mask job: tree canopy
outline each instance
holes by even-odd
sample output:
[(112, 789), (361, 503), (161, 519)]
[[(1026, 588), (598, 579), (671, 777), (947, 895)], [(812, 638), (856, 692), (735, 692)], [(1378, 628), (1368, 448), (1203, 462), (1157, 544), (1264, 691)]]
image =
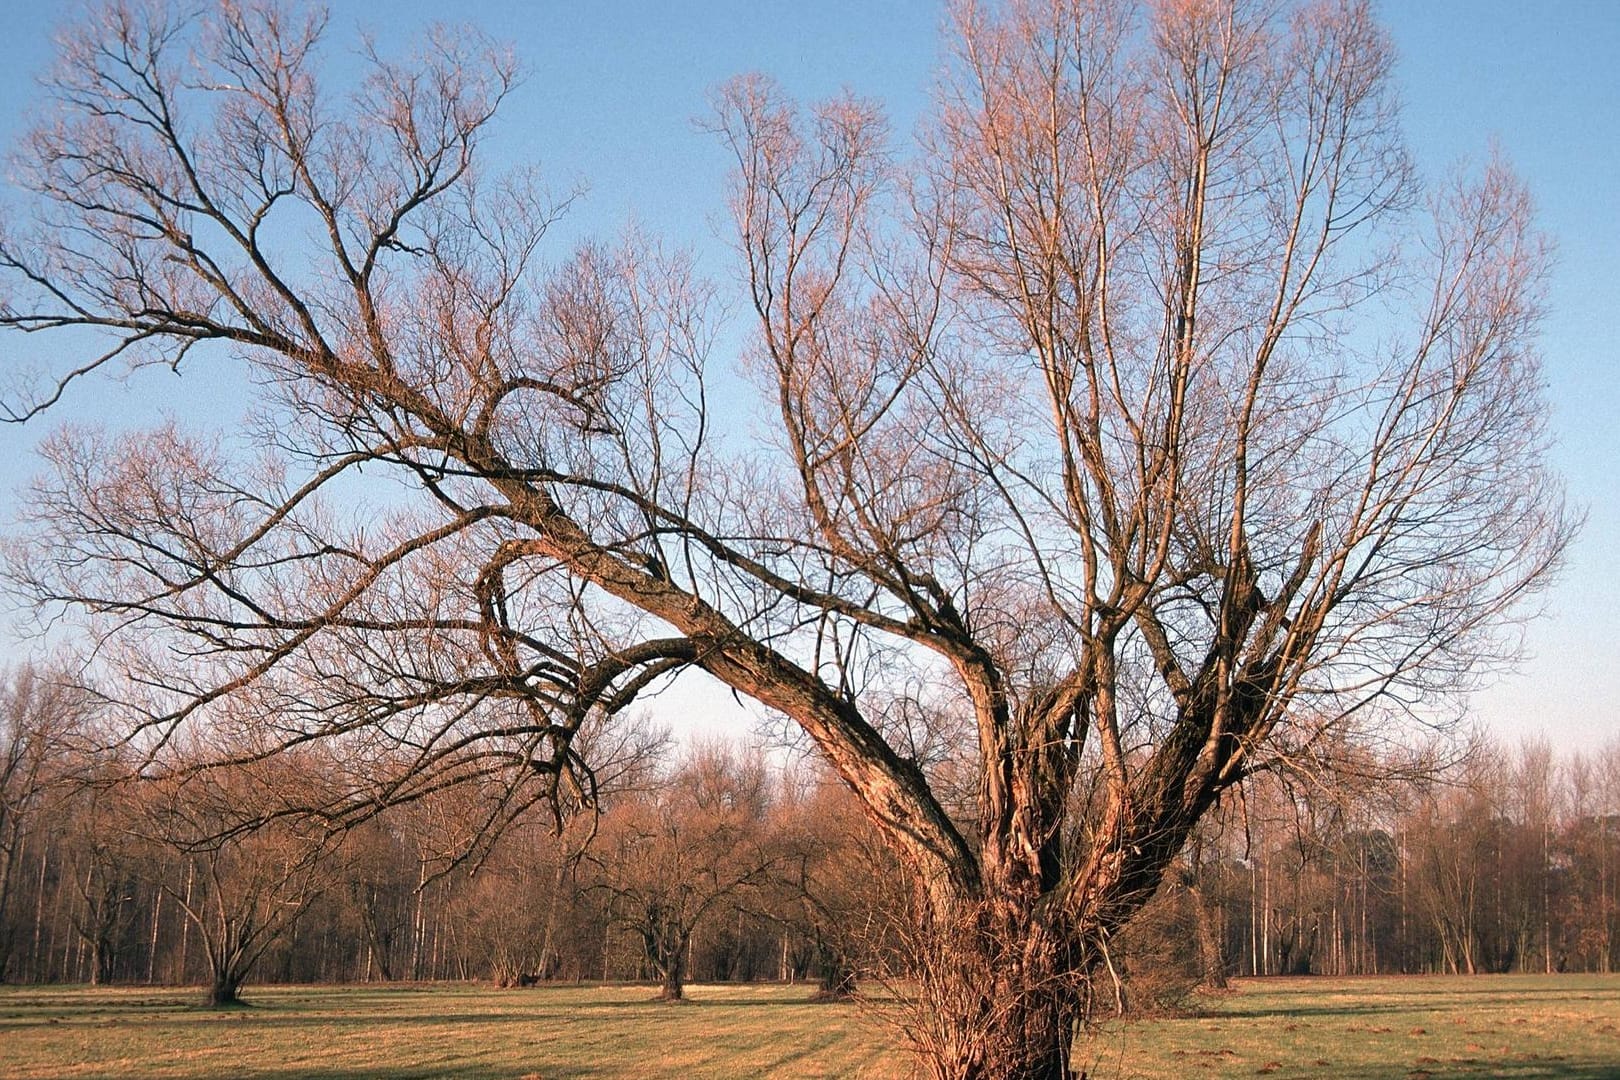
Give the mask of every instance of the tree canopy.
[[(159, 747), (189, 726), (238, 724), (253, 756), (320, 739), (342, 744), (355, 769), (334, 804), (358, 811), (477, 776), (509, 785), (492, 819), (540, 799), (587, 800), (613, 718), (664, 677), (694, 667), (801, 727), (888, 838), (919, 884), (920, 925), (953, 944), (939, 975), (931, 1055), (939, 1076), (1058, 1076), (1089, 972), (1108, 961), (1108, 937), (1148, 899), (1200, 815), (1249, 771), (1323, 752), (1351, 726), (1387, 724), (1512, 651), (1502, 627), (1555, 568), (1573, 526), (1546, 466), (1535, 336), (1545, 258), (1523, 189), (1503, 163), (1425, 187), (1404, 154), (1389, 76), (1391, 48), (1363, 3), (1280, 8), (1242, 3), (1018, 3), (958, 7), (934, 114), (914, 148), (895, 149), (877, 105), (846, 98), (802, 109), (760, 76), (718, 90), (713, 129), (736, 156), (730, 199), (752, 330), (743, 355), (715, 357), (716, 294), (685, 258), (638, 234), (550, 258), (545, 233), (560, 211), (531, 174), (491, 175), (480, 166), (487, 126), (517, 77), (513, 58), (472, 31), (434, 30), (407, 60), (376, 56), (354, 94), (332, 95), (321, 81), (318, 11), (229, 3), (193, 17), (167, 6), (110, 6), (65, 39), (50, 112), (21, 149), (34, 212), (0, 230), (0, 326), (104, 343), (11, 413), (28, 417), (113, 358), (190, 365), (221, 345), (243, 357), (263, 390), (253, 452), (173, 425), (116, 436), (72, 428), (51, 436), (12, 572), (26, 596), (82, 619), (144, 746)], [(745, 421), (713, 408), (710, 381), (737, 372), (758, 390), (760, 439), (716, 438)], [(914, 754), (919, 727), (962, 731), (941, 770)], [(389, 500), (350, 512), (362, 476), (397, 482)]]

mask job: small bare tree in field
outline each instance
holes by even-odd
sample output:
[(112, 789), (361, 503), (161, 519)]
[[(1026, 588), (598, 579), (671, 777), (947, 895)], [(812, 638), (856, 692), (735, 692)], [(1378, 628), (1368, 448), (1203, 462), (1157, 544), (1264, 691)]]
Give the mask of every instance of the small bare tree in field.
[(215, 1008), (238, 1005), (240, 989), (267, 950), (280, 941), (315, 900), (339, 883), (348, 869), (334, 834), (320, 822), (286, 808), (300, 805), (299, 793), (322, 784), (317, 765), (290, 754), (283, 757), (206, 769), (177, 769), (163, 779), (125, 790), (139, 805), (140, 831), (188, 865), (182, 889), (177, 876), (159, 871), (155, 883), (179, 906), (198, 934), (210, 969), (207, 1003)]
[(761, 755), (740, 755), (723, 743), (696, 747), (676, 770), (650, 791), (619, 800), (604, 814), (602, 833), (588, 858), (597, 868), (597, 883), (608, 894), (610, 917), (641, 940), (643, 954), (660, 980), (660, 1000), (682, 1001), (693, 934), (699, 926), (745, 894), (767, 885), (782, 858), (769, 822), (770, 780)]
[(769, 905), (794, 945), (790, 958), (794, 971), (816, 979), (818, 1000), (842, 1000), (855, 996), (862, 976), (896, 974), (894, 984), (908, 984), (911, 971), (891, 972), (897, 942), (905, 940), (901, 927), (908, 909), (906, 884), (890, 851), (870, 824), (859, 817), (859, 803), (818, 768), (798, 783), (799, 791), (786, 793), (776, 813), (780, 826), (781, 859), (771, 884), (774, 902)]
[[(721, 91), (716, 128), (737, 157), (731, 199), (755, 332), (744, 361), (772, 425), (759, 444), (717, 443), (705, 388), (709, 294), (684, 259), (637, 238), (542, 261), (542, 238), (558, 209), (527, 178), (480, 171), (481, 143), (516, 69), (474, 34), (437, 31), (409, 61), (378, 59), (348, 97), (322, 86), (319, 14), (232, 2), (193, 19), (160, 5), (109, 7), (66, 38), (48, 116), (21, 148), (19, 174), (37, 213), (0, 228), (0, 326), (56, 340), (76, 358), (14, 416), (45, 409), (75, 378), (116, 358), (184, 366), (233, 350), (263, 387), (253, 449), (169, 427), (117, 436), (70, 429), (52, 436), (13, 575), (41, 606), (75, 611), (133, 687), (148, 746), (249, 696), (267, 746), (335, 740), (354, 770), (333, 811), (354, 813), (470, 779), (502, 785), (491, 824), (539, 800), (588, 800), (593, 776), (578, 734), (675, 670), (694, 667), (801, 726), (884, 834), (914, 879), (929, 957), (923, 1044), (936, 1077), (1062, 1077), (1089, 979), (1222, 789), (1354, 728), (1395, 724), (1512, 650), (1499, 631), (1556, 566), (1573, 527), (1544, 461), (1536, 334), (1545, 257), (1522, 188), (1502, 164), (1425, 189), (1399, 142), (1388, 42), (1363, 3), (1104, 2), (960, 6), (934, 117), (914, 155), (896, 156), (874, 106), (842, 99), (803, 114), (760, 78)], [(885, 710), (923, 687), (919, 705), (971, 718), (949, 776), (973, 779), (963, 807), (896, 741)], [(358, 472), (393, 483), (387, 503), (354, 508)]]

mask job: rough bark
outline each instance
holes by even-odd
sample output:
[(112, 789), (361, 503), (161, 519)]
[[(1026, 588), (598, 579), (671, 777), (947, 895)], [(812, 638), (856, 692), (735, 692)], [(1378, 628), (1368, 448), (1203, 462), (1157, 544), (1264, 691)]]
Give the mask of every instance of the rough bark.
[(1192, 906), (1197, 931), (1202, 984), (1210, 988), (1224, 991), (1228, 986), (1227, 965), (1224, 943), (1223, 911), (1211, 901), (1204, 887), (1195, 884), (1188, 886), (1187, 892)]
[(905, 1025), (931, 1075), (939, 1080), (987, 1080), (1004, 1077), (1020, 1080), (1068, 1080), (1072, 1048), (1089, 990), (1088, 963), (1075, 955), (1074, 932), (1016, 904), (992, 902), (965, 911), (949, 922), (924, 923), (914, 942), (912, 965), (919, 978), (919, 995)]
[(225, 972), (214, 972), (206, 998), (206, 1005), (211, 1008), (227, 1008), (242, 1005), (239, 993), (243, 980), (241, 975)]

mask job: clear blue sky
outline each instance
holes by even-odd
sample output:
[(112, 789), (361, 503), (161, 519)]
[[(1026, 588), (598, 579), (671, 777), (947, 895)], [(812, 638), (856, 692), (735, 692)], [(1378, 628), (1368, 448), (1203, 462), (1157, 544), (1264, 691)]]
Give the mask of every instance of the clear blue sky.
[[(1531, 184), (1543, 227), (1559, 250), (1543, 344), (1558, 465), (1589, 520), (1544, 618), (1529, 627), (1526, 663), (1475, 698), (1475, 714), (1509, 739), (1542, 732), (1559, 744), (1595, 744), (1620, 732), (1620, 407), (1616, 405), (1615, 320), (1620, 317), (1620, 67), (1620, 5), (1606, 0), (1528, 4), (1511, 0), (1413, 0), (1381, 9), (1397, 40), (1408, 131), (1421, 165), (1432, 174), (1488, 153), (1493, 141)], [(723, 277), (728, 263), (720, 231), (725, 155), (694, 126), (714, 85), (737, 73), (758, 70), (773, 74), (795, 95), (811, 99), (846, 88), (885, 101), (897, 131), (907, 132), (922, 109), (939, 42), (940, 6), (912, 0), (612, 2), (589, 5), (488, 0), (456, 4), (403, 0), (386, 8), (344, 0), (332, 6), (336, 41), (363, 25), (389, 43), (438, 18), (472, 22), (515, 45), (531, 73), (499, 126), (498, 151), (513, 160), (538, 160), (561, 186), (584, 180), (591, 192), (569, 229), (611, 234), (631, 217), (648, 230), (700, 250), (705, 267)], [(35, 96), (30, 78), (48, 63), (55, 4), (10, 4), (0, 45), (0, 139), (9, 145)], [(87, 386), (64, 414), (141, 420), (176, 394), (171, 374), (148, 371), (132, 385)], [(0, 429), (0, 491), (16, 487), (32, 470), (27, 454), (45, 427)], [(230, 401), (229, 372), (187, 374), (186, 399), (197, 400), (197, 384)]]

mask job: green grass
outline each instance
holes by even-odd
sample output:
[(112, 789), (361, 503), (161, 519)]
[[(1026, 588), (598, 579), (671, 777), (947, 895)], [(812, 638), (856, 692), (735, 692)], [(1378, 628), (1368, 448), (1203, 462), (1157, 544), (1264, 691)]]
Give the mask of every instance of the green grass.
[[(810, 1004), (804, 987), (697, 986), (683, 1005), (658, 1004), (650, 987), (565, 987), (502, 991), (475, 985), (249, 988), (250, 1008), (216, 1012), (199, 1007), (200, 990), (0, 987), (0, 1078), (154, 1077), (268, 1080), (320, 1076), (342, 1080), (458, 1077), (470, 1080), (569, 1080), (626, 1077), (696, 1080), (765, 1077), (899, 1079), (911, 1075), (910, 1062), (868, 1006)], [(1291, 979), (1241, 982), (1233, 992), (1203, 1001), (1196, 1017), (1107, 1025), (1077, 1052), (1091, 1080), (1258, 1076), (1404, 1080), (1447, 1077), (1576, 1078), (1620, 1077), (1620, 977), (1507, 977), (1474, 978)]]

